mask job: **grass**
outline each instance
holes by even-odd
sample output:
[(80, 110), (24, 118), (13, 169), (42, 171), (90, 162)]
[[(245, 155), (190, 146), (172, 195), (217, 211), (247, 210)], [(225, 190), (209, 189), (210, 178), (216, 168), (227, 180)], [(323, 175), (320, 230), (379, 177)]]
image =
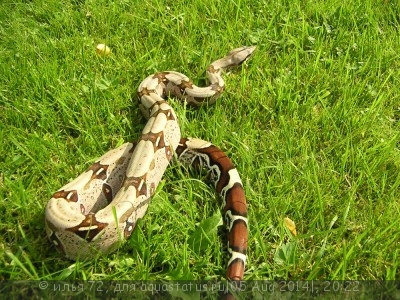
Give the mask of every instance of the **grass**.
[[(142, 79), (156, 71), (173, 70), (183, 72), (200, 84), (205, 82), (204, 72), (208, 64), (237, 46), (254, 44), (259, 47), (249, 63), (226, 76), (226, 91), (214, 106), (192, 110), (176, 101), (171, 101), (179, 117), (183, 135), (210, 140), (228, 153), (238, 167), (248, 199), (250, 219), (249, 257), (245, 279), (328, 279), (347, 280), (400, 279), (400, 178), (399, 123), (400, 113), (399, 6), (392, 1), (194, 1), (189, 7), (186, 1), (165, 2), (161, 1), (17, 1), (0, 4), (0, 214), (0, 279), (208, 279), (225, 277), (226, 257), (219, 234), (213, 229), (206, 240), (199, 241), (198, 231), (221, 218), (214, 191), (201, 180), (174, 165), (169, 168), (145, 216), (128, 242), (114, 254), (88, 262), (73, 262), (63, 259), (50, 245), (44, 233), (44, 208), (53, 192), (85, 170), (97, 157), (126, 141), (137, 139), (145, 122), (138, 109), (134, 93)], [(95, 55), (95, 45), (103, 42), (111, 46), (113, 54), (105, 59)], [(296, 223), (298, 235), (294, 238), (282, 223), (286, 216)], [(192, 243), (207, 243), (195, 248)]]

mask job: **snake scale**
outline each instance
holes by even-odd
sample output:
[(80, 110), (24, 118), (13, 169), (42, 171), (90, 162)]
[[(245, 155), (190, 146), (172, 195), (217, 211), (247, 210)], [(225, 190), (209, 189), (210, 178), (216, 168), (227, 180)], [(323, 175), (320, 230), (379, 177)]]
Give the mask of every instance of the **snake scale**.
[(222, 200), (224, 221), (227, 228), (228, 249), (230, 256), (228, 263), (226, 277), (231, 280), (242, 280), (246, 261), (248, 231), (247, 208), (245, 196), (240, 177), (234, 165), (224, 152), (211, 143), (199, 139), (181, 138), (180, 130), (175, 112), (165, 100), (171, 95), (183, 100), (190, 104), (198, 106), (206, 102), (210, 104), (214, 103), (223, 90), (225, 85), (221, 74), (224, 69), (240, 65), (254, 52), (255, 46), (245, 46), (231, 51), (226, 56), (211, 63), (207, 69), (207, 75), (210, 84), (206, 87), (198, 87), (183, 74), (172, 71), (161, 72), (149, 76), (141, 82), (137, 92), (141, 111), (148, 120), (137, 143), (128, 143), (106, 153), (78, 177), (55, 192), (46, 207), (45, 218), (46, 233), (53, 245), (68, 258), (75, 260), (92, 258), (101, 253), (107, 254), (116, 249), (121, 241), (125, 241), (131, 234), (138, 220), (144, 216), (150, 201), (174, 153), (184, 164), (205, 168), (210, 174), (210, 178)]

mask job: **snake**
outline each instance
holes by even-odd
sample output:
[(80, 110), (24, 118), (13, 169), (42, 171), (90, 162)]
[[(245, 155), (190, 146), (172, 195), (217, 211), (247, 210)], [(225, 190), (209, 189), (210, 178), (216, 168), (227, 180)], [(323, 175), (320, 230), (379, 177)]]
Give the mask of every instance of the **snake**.
[(140, 110), (148, 120), (137, 142), (128, 142), (106, 153), (98, 159), (80, 175), (54, 193), (45, 208), (45, 228), (48, 239), (64, 256), (71, 260), (92, 259), (99, 255), (106, 255), (116, 250), (132, 233), (139, 219), (143, 218), (159, 183), (172, 158), (176, 158), (185, 165), (207, 170), (211, 182), (222, 200), (222, 214), (227, 234), (227, 261), (226, 278), (232, 280), (243, 280), (247, 255), (248, 231), (247, 204), (242, 182), (237, 170), (229, 157), (219, 148), (210, 142), (195, 138), (182, 138), (176, 114), (166, 100), (172, 96), (194, 106), (200, 106), (205, 103), (213, 104), (226, 87), (222, 75), (223, 71), (231, 67), (239, 66), (251, 56), (256, 46), (245, 46), (231, 50), (226, 56), (211, 63), (206, 70), (209, 85), (205, 87), (196, 86), (188, 77), (181, 73), (173, 71), (158, 72), (147, 77), (140, 84), (137, 90)]

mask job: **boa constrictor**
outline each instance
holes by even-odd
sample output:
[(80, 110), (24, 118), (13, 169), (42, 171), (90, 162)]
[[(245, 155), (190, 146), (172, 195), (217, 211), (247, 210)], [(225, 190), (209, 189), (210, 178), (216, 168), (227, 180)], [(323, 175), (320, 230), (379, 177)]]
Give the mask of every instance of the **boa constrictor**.
[(189, 104), (200, 105), (204, 102), (213, 103), (224, 89), (224, 82), (221, 76), (223, 69), (241, 64), (254, 52), (255, 46), (234, 49), (221, 59), (215, 61), (206, 69), (210, 85), (206, 87), (197, 87), (183, 74), (171, 71), (156, 73), (143, 80), (138, 89), (138, 94), (141, 110), (148, 120), (136, 145), (128, 143), (108, 152), (79, 176), (56, 192), (47, 204), (45, 215), (45, 225), (48, 238), (69, 259), (82, 259), (95, 257), (98, 253), (109, 253), (117, 248), (120, 241), (126, 240), (131, 234), (138, 219), (143, 217), (151, 199), (174, 152), (181, 161), (188, 164), (206, 168), (210, 173), (210, 177), (223, 201), (223, 213), (228, 232), (228, 250), (230, 254), (226, 277), (232, 280), (242, 280), (246, 261), (248, 232), (246, 201), (242, 184), (238, 173), (230, 159), (220, 149), (208, 142), (197, 139), (181, 139), (180, 130), (175, 112), (165, 100), (170, 94), (184, 100)]

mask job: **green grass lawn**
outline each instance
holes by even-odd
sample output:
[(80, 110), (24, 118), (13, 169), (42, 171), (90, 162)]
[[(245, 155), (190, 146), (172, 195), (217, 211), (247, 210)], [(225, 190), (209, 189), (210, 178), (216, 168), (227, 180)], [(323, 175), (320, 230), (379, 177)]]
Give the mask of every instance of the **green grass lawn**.
[[(192, 1), (65, 1), (6, 1), (0, 7), (0, 279), (219, 279), (224, 277), (227, 254), (217, 227), (210, 231), (207, 239), (199, 240), (199, 232), (220, 217), (220, 205), (213, 190), (203, 180), (174, 165), (168, 169), (147, 213), (127, 243), (112, 255), (87, 262), (72, 262), (65, 259), (49, 244), (44, 231), (44, 209), (53, 192), (77, 176), (105, 152), (125, 142), (137, 139), (145, 123), (136, 100), (136, 89), (143, 79), (156, 71), (173, 70), (183, 72), (199, 84), (205, 84), (205, 70), (212, 61), (225, 55), (229, 50), (244, 45), (257, 45), (257, 51), (248, 63), (226, 75), (226, 90), (214, 106), (189, 109), (177, 101), (171, 102), (179, 117), (183, 135), (209, 140), (226, 151), (238, 167), (247, 195), (250, 222), (249, 255), (245, 279), (400, 279), (400, 137), (399, 132), (400, 104), (399, 41), (400, 7), (396, 1)], [(100, 57), (94, 52), (97, 43), (105, 43), (112, 48), (112, 56)], [(282, 221), (288, 216), (297, 225), (297, 237), (292, 235)]]

